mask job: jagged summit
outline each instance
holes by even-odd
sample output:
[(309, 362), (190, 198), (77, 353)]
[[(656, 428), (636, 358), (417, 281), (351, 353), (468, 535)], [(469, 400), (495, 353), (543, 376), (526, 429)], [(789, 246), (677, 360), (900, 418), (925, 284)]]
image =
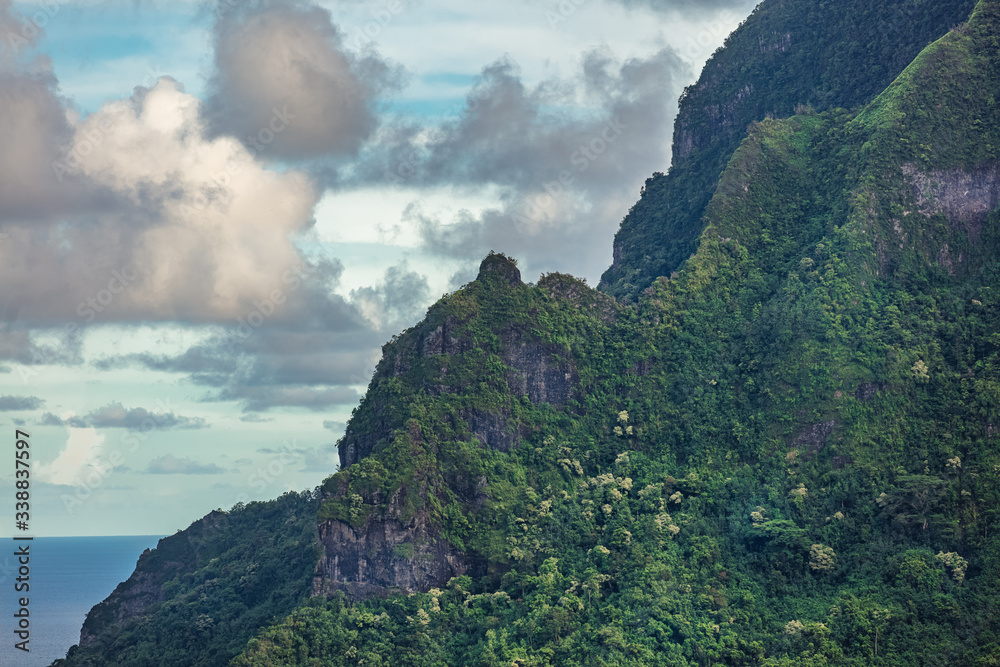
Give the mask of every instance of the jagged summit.
[(522, 285), (521, 275), (515, 260), (502, 253), (490, 252), (487, 256), (481, 263), (476, 281), (488, 282), (494, 279), (498, 279), (507, 282), (510, 286), (514, 287)]

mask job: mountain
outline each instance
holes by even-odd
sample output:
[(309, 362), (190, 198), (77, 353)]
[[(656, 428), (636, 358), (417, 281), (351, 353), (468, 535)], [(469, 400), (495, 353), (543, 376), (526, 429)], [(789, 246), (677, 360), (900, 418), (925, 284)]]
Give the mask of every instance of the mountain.
[(838, 108), (853, 109), (868, 103), (886, 88), (927, 44), (945, 34), (950, 28), (967, 20), (975, 0), (787, 0), (762, 2), (707, 63), (698, 82), (684, 90), (675, 127), (670, 171), (656, 174), (646, 181), (641, 198), (626, 215), (614, 242), (613, 264), (602, 277), (601, 289), (621, 299), (634, 299), (658, 277), (671, 275), (696, 249), (704, 226), (702, 218), (722, 172), (747, 132), (748, 124), (770, 118), (786, 118), (805, 106), (820, 111)]
[[(610, 295), (559, 273), (525, 285), (513, 258), (487, 256), (476, 280), (432, 306), (423, 322), (391, 340), (340, 445), (341, 469), (313, 493), (214, 513), (142, 557), (133, 577), (88, 616), (83, 641), (62, 664), (374, 665), (992, 665), (1000, 654), (1000, 266), (1000, 0), (981, 0), (945, 34), (934, 30), (949, 3), (764, 2), (710, 62), (702, 81), (756, 39), (757, 51), (740, 66), (747, 72), (765, 72), (786, 38), (760, 42), (760, 30), (804, 14), (836, 33), (815, 43), (853, 45), (873, 28), (848, 10), (915, 11), (900, 33), (931, 35), (902, 71), (852, 69), (867, 56), (834, 60), (823, 75), (803, 68), (801, 89), (776, 76), (756, 84), (754, 95), (801, 105), (754, 121), (705, 191), (692, 254), (667, 274)], [(703, 146), (691, 91), (677, 121), (700, 171), (724, 154)], [(648, 248), (676, 253), (666, 215), (643, 222), (660, 235)], [(655, 199), (649, 183), (638, 208), (667, 210), (678, 202)], [(839, 100), (853, 95), (866, 103), (849, 110)], [(787, 66), (807, 68), (810, 56), (803, 52)], [(234, 530), (207, 530), (218, 521)]]

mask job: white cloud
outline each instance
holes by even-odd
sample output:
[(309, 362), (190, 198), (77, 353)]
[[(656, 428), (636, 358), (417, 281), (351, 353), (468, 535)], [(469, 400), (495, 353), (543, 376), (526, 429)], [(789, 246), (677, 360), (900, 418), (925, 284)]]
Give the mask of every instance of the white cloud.
[(47, 463), (37, 462), (33, 463), (33, 474), (42, 481), (53, 484), (74, 486), (82, 485), (85, 477), (98, 464), (97, 460), (106, 436), (97, 433), (94, 427), (86, 428), (67, 428), (68, 437), (65, 445), (53, 461)]
[(284, 283), (283, 276), (303, 262), (290, 237), (309, 228), (318, 194), (310, 179), (298, 171), (270, 171), (254, 160), (253, 152), (232, 138), (205, 139), (200, 115), (200, 102), (171, 79), (162, 78), (150, 89), (138, 89), (133, 98), (111, 102), (83, 120), (69, 116), (73, 134), (68, 152), (51, 167), (68, 184), (86, 189), (103, 202), (99, 210), (86, 216), (52, 215), (42, 224), (23, 225), (14, 220), (0, 221), (9, 238), (0, 247), (0, 286), (19, 297), (21, 319), (40, 321), (50, 318), (80, 321), (153, 319), (160, 320), (217, 321), (235, 319), (253, 300), (265, 298)]

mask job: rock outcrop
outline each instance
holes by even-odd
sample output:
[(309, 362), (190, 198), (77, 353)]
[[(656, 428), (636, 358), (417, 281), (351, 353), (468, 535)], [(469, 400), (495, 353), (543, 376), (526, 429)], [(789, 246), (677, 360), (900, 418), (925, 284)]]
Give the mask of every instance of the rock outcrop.
[[(425, 321), (386, 345), (372, 387), (379, 387), (383, 382), (394, 379), (430, 396), (467, 393), (470, 380), (478, 382), (481, 378), (464, 376), (460, 382), (448, 374), (453, 361), (460, 365), (466, 355), (483, 354), (467, 331), (469, 325), (451, 312), (437, 316), (432, 312)], [(503, 394), (514, 398), (526, 397), (535, 405), (547, 404), (563, 408), (573, 399), (579, 376), (569, 350), (540, 340), (525, 323), (507, 324), (490, 334), (500, 341), (494, 350), (508, 370), (503, 375)], [(386, 402), (378, 391), (370, 391), (363, 406), (368, 416), (366, 421), (353, 420), (339, 446), (341, 469), (345, 469), (370, 455), (381, 442), (388, 442), (403, 423), (385, 413)], [(521, 442), (521, 428), (512, 421), (509, 409), (498, 407), (487, 409), (468, 407), (459, 412), (470, 433), (484, 445), (506, 452)], [(527, 290), (515, 262), (504, 255), (491, 253), (482, 261), (476, 282), (494, 296), (504, 290)], [(552, 299), (564, 299), (582, 307), (599, 303), (607, 321), (614, 319), (613, 300), (598, 294), (576, 279), (554, 274), (541, 282)]]
[(469, 556), (456, 550), (430, 523), (424, 511), (409, 520), (400, 519), (398, 501), (391, 505), (387, 517), (372, 518), (357, 529), (343, 521), (332, 519), (319, 523), (319, 540), (323, 552), (317, 565), (313, 583), (313, 595), (330, 595), (342, 590), (349, 599), (360, 599), (371, 596), (384, 596), (394, 593), (411, 593), (445, 585), (449, 579), (474, 571), (476, 563)]
[(901, 168), (909, 181), (920, 212), (928, 216), (940, 214), (947, 218), (953, 230), (964, 229), (972, 242), (978, 242), (987, 217), (1000, 206), (1000, 165), (994, 164), (983, 165), (971, 170), (954, 169), (940, 170), (925, 173), (912, 164), (906, 164)]

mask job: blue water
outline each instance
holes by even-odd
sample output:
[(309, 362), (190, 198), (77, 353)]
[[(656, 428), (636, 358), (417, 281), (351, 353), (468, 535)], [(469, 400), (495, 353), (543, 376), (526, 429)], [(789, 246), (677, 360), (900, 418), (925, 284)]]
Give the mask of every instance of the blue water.
[[(30, 593), (18, 593), (14, 590), (17, 574), (15, 551), (17, 543), (10, 538), (0, 538), (0, 666), (47, 667), (53, 660), (63, 657), (71, 646), (78, 643), (81, 626), (89, 609), (107, 597), (118, 584), (130, 576), (142, 551), (154, 547), (161, 536), (116, 536), (112, 537), (90, 537), (36, 538), (30, 543)], [(29, 597), (30, 625), (30, 654), (14, 649), (15, 614), (17, 597)]]

